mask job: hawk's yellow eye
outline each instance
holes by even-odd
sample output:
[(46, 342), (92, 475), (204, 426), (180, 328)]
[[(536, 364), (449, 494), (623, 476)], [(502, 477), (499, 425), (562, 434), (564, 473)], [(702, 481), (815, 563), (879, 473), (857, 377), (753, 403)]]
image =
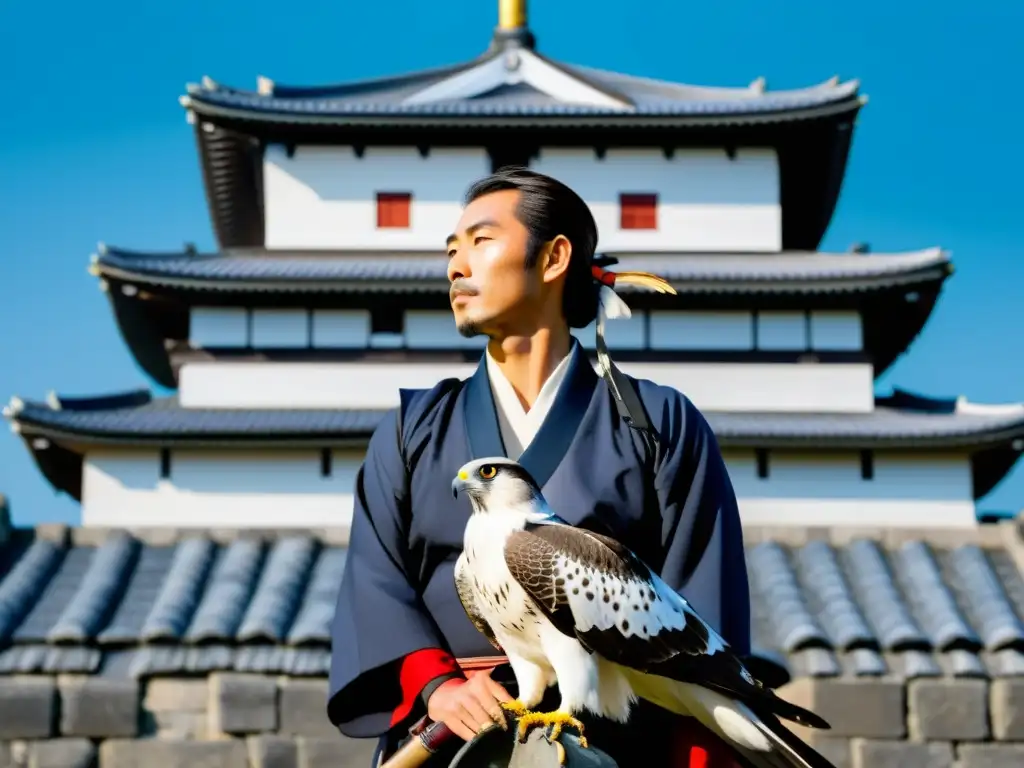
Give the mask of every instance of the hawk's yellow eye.
[(479, 473), (482, 478), (488, 480), (494, 478), (497, 472), (496, 468), (492, 465), (484, 465), (479, 469)]

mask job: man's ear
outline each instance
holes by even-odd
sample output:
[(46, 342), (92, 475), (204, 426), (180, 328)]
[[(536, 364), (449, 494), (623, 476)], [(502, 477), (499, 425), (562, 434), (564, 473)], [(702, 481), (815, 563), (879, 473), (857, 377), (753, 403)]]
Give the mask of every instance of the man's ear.
[(543, 281), (550, 283), (562, 277), (568, 271), (572, 250), (572, 246), (569, 240), (563, 235), (557, 235), (554, 239), (545, 244), (542, 250), (540, 259)]

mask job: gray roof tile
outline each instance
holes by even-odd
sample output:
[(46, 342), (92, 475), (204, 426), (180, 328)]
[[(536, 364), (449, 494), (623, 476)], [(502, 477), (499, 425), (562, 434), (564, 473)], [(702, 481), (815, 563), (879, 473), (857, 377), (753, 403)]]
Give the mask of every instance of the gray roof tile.
[(789, 653), (809, 647), (828, 647), (828, 639), (818, 622), (808, 610), (805, 599), (782, 546), (775, 542), (765, 542), (754, 547), (748, 554), (748, 567), (753, 591), (757, 592), (756, 604), (763, 606), (764, 615), (759, 617), (772, 627), (767, 644)]
[(67, 550), (58, 567), (23, 621), (13, 634), (13, 639), (18, 642), (47, 643), (50, 639), (50, 632), (64, 614), (78, 590), (95, 554), (94, 548), (76, 547)]
[(944, 570), (947, 575), (946, 581), (953, 586), (953, 591), (973, 626), (977, 627), (982, 644), (986, 649), (995, 650), (1012, 646), (1024, 649), (1024, 625), (1008, 599), (1005, 586), (1001, 584), (987, 555), (977, 546), (965, 545), (947, 553), (943, 559), (947, 565)]
[(865, 540), (859, 540), (852, 543), (841, 552), (846, 576), (855, 592), (863, 596), (861, 603), (881, 647), (887, 650), (899, 650), (912, 647), (922, 647), (927, 644), (927, 640), (915, 622), (900, 595), (884, 553), (876, 542)]
[(28, 644), (9, 647), (0, 651), (0, 674), (31, 674), (35, 673), (58, 674), (63, 673), (86, 674), (99, 672), (104, 660), (104, 653), (97, 648), (88, 646), (62, 647), (40, 644)]
[(965, 621), (953, 593), (945, 586), (940, 569), (927, 543), (913, 540), (891, 554), (891, 560), (896, 579), (909, 601), (909, 607), (933, 646), (943, 649), (970, 647), (974, 648), (980, 645), (977, 635)]
[(329, 643), (337, 590), (337, 586), (341, 581), (346, 559), (346, 550), (338, 548), (323, 551), (314, 566), (310, 575), (308, 587), (303, 595), (287, 638), (288, 643), (296, 646), (319, 643)]
[[(49, 583), (52, 576), (59, 566), (64, 554), (57, 544), (44, 540), (35, 540), (14, 564), (0, 582), (0, 644), (9, 639), (17, 627), (21, 625), (32, 609), (40, 595)], [(14, 545), (8, 545), (8, 550), (14, 555)]]
[[(0, 649), (0, 674), (68, 672), (113, 675), (194, 674), (227, 670), (299, 675), (325, 675), (329, 666), (330, 626), (345, 560), (345, 549), (328, 543), (311, 530), (281, 534), (248, 532), (234, 540), (216, 544), (201, 531), (185, 532), (176, 543), (149, 544), (115, 530), (97, 545), (59, 544), (38, 539), (26, 548), (24, 531), (2, 551), (19, 553), (15, 565), (0, 581), (0, 602), (8, 629)], [(1024, 580), (1010, 550), (972, 540), (955, 545), (933, 543), (925, 535), (896, 546), (871, 538), (855, 538), (841, 545), (814, 539), (798, 546), (775, 538), (747, 545), (754, 643), (758, 656), (790, 675), (874, 677), (1017, 676), (1024, 674), (1024, 639), (1018, 594)], [(25, 587), (28, 574), (39, 574), (31, 592)]]
[(131, 642), (140, 637), (148, 617), (168, 578), (174, 552), (172, 547), (147, 546), (138, 548), (137, 559), (126, 581), (124, 594), (111, 618), (97, 638), (101, 643), (114, 645)]
[(242, 539), (233, 542), (219, 551), (217, 561), (209, 580), (206, 590), (184, 639), (192, 642), (219, 641), (228, 641), (232, 639), (242, 621), (256, 584), (265, 555), (265, 543), (255, 539)]
[(257, 641), (276, 643), (284, 641), (299, 606), (317, 550), (316, 542), (310, 537), (295, 537), (277, 542), (270, 551), (251, 602), (236, 635), (242, 642)]
[(168, 569), (159, 591), (147, 605), (147, 613), (138, 635), (143, 641), (178, 640), (185, 635), (192, 615), (198, 603), (217, 550), (216, 545), (208, 539), (194, 537), (181, 542), (173, 550)]
[(845, 650), (869, 646), (874, 642), (874, 638), (849, 589), (833, 550), (825, 542), (818, 541), (810, 543), (797, 552), (794, 559), (796, 568), (809, 603), (827, 630), (832, 645)]
[(75, 591), (54, 624), (47, 633), (47, 641), (51, 643), (81, 643), (96, 636), (108, 618), (110, 611), (120, 603), (120, 589), (131, 576), (140, 543), (122, 531), (109, 538), (94, 551), (87, 568)]

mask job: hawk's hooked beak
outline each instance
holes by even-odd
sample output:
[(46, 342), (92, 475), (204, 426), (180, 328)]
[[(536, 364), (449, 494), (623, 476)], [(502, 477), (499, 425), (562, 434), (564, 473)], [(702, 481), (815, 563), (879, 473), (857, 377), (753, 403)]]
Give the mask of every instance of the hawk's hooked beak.
[(457, 499), (459, 491), (465, 489), (469, 478), (468, 474), (465, 470), (461, 470), (453, 480), (451, 485), (452, 489), (453, 497)]

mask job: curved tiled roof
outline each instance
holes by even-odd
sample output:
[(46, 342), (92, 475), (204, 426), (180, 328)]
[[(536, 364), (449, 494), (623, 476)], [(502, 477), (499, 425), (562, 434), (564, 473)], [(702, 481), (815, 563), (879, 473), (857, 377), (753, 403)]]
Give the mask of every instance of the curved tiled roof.
[[(441, 254), (418, 253), (403, 255), (393, 253), (287, 252), (253, 249), (211, 254), (136, 252), (102, 245), (93, 259), (93, 271), (99, 275), (158, 286), (198, 288), (221, 291), (372, 291), (401, 292), (448, 291), (447, 259)], [(724, 291), (729, 292), (789, 291), (793, 292), (854, 291), (905, 285), (946, 278), (951, 270), (950, 255), (939, 247), (904, 253), (877, 254), (793, 252), (754, 254), (703, 254), (611, 253), (621, 269), (644, 270), (663, 276), (682, 292)]]
[(647, 78), (558, 62), (527, 49), (497, 46), (476, 59), (444, 67), (369, 80), (314, 87), (287, 87), (262, 78), (257, 91), (233, 88), (204, 77), (200, 84), (190, 84), (181, 104), (202, 115), (242, 118), (253, 122), (338, 124), (380, 121), (457, 118), (460, 124), (489, 119), (551, 123), (559, 119), (626, 118), (630, 124), (663, 117), (677, 122), (707, 125), (781, 121), (856, 111), (863, 103), (857, 80), (842, 82), (836, 77), (808, 87), (770, 92), (760, 77), (745, 87), (707, 87)]
[[(26, 401), (15, 397), (3, 412), (23, 431), (89, 438), (97, 441), (154, 439), (163, 441), (212, 439), (273, 441), (284, 437), (320, 439), (370, 435), (387, 411), (347, 409), (224, 409), (181, 407), (176, 396), (155, 399), (145, 390), (106, 397), (77, 399), (52, 397), (50, 402)], [(880, 399), (871, 413), (759, 413), (706, 411), (705, 416), (723, 445), (749, 444), (766, 445), (789, 444), (907, 447), (920, 446), (961, 446), (971, 448), (1024, 436), (1024, 403), (990, 407), (957, 400), (911, 399), (903, 393)]]
[[(176, 396), (153, 399), (146, 389), (114, 396), (76, 399), (53, 396), (45, 403), (13, 398), (3, 413), (28, 446), (43, 474), (56, 489), (80, 499), (83, 453), (89, 445), (277, 447), (364, 446), (387, 411), (344, 409), (262, 409), (181, 407)], [(1024, 440), (1024, 405), (986, 406), (958, 400), (941, 401), (901, 393), (877, 400), (874, 412), (841, 414), (704, 412), (722, 447), (813, 449), (958, 449), (971, 455), (973, 497), (983, 497), (1011, 470), (1019, 458)]]
[(1017, 676), (1024, 673), (1024, 550), (1016, 533), (1009, 548), (972, 541), (972, 532), (946, 532), (940, 544), (928, 541), (928, 534), (903, 535), (903, 541), (887, 543), (866, 534), (839, 543), (819, 540), (786, 543), (770, 538), (748, 546), (747, 553), (755, 641), (762, 647), (773, 649), (788, 660), (793, 675), (836, 676), (850, 672), (857, 676), (892, 675), (907, 678), (939, 676)]
[[(342, 532), (305, 530), (276, 532), (129, 531), (43, 527), (37, 532), (19, 530), (0, 550), (0, 673), (119, 673), (139, 677), (224, 670), (323, 676), (328, 671), (331, 621), (347, 552)], [(901, 541), (884, 541), (869, 533), (840, 540), (802, 540), (797, 529), (781, 539), (755, 529), (746, 531), (754, 645), (758, 656), (780, 668), (775, 676), (935, 678), (1024, 675), (1024, 546), (1012, 523), (972, 531), (903, 533)]]

